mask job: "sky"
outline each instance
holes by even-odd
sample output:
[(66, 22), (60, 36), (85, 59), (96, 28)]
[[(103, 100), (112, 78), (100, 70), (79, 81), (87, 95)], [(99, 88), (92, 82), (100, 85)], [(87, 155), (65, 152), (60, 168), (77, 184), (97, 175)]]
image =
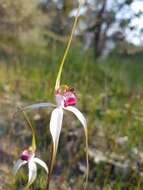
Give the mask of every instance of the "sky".
[[(134, 0), (134, 2), (129, 6), (124, 6), (120, 12), (116, 14), (116, 19), (119, 20), (123, 19), (124, 18), (130, 18), (132, 15), (132, 21), (131, 19), (130, 27), (135, 27), (135, 29), (134, 30), (130, 30), (129, 28), (124, 31), (125, 32), (125, 36), (127, 41), (132, 43), (138, 46), (143, 46), (143, 15), (139, 17), (134, 17), (133, 15), (140, 13), (138, 12), (143, 12), (143, 0)], [(116, 0), (109, 0), (106, 2), (108, 2), (107, 6), (107, 10), (112, 10), (113, 8), (115, 12), (116, 8)], [(117, 21), (112, 27), (109, 32), (110, 34), (110, 35), (114, 32), (119, 31), (119, 26)], [(95, 7), (95, 0), (87, 0), (87, 1), (90, 5), (91, 9), (94, 9)], [(82, 7), (81, 11), (81, 15), (87, 14), (86, 13), (86, 7)], [(74, 16), (76, 15), (76, 11), (74, 9), (70, 14), (70, 16)], [(118, 0), (118, 2), (124, 2), (124, 0)]]
[[(143, 46), (143, 15), (139, 18), (135, 17), (131, 20), (130, 27), (135, 27), (135, 30), (126, 29), (125, 32), (125, 36), (127, 41), (132, 43), (138, 46)], [(134, 0), (134, 2), (129, 6), (125, 6), (118, 14), (117, 12), (116, 19), (119, 20), (125, 18), (129, 18), (135, 14), (139, 14), (137, 13), (142, 12), (143, 14), (143, 0)], [(116, 9), (116, 0), (108, 0), (107, 7), (108, 10)], [(114, 25), (109, 32), (114, 32), (119, 30), (118, 23), (115, 23)], [(95, 3), (95, 0), (86, 0), (92, 5), (96, 4)], [(118, 0), (118, 2), (124, 2), (124, 0)]]
[[(143, 30), (142, 32), (143, 28), (143, 15), (141, 16), (139, 17), (141, 18), (136, 17), (132, 17), (134, 18), (132, 19), (130, 25), (131, 27), (135, 27), (135, 30), (132, 30), (132, 31), (128, 29), (125, 31), (126, 37), (127, 40), (138, 46), (143, 46)], [(132, 6), (126, 7), (125, 6), (125, 10), (124, 8), (118, 15), (117, 13), (117, 18), (119, 19), (123, 17), (123, 16), (127, 18), (128, 18), (133, 15), (138, 13), (141, 12), (143, 13), (143, 1), (138, 0), (134, 1), (131, 5)]]
[[(135, 27), (135, 30), (130, 30), (129, 28), (124, 31), (125, 33), (126, 40), (138, 46), (143, 46), (143, 15), (139, 17), (133, 17), (132, 21), (131, 19), (130, 27)], [(137, 13), (142, 12), (143, 14), (143, 0), (134, 0), (134, 2), (129, 6), (124, 6), (124, 7), (120, 12), (116, 14), (116, 19), (119, 20), (125, 18), (131, 18), (129, 17), (135, 14), (139, 14)], [(111, 10), (112, 9), (116, 10), (116, 2), (117, 0), (108, 0), (107, 9)], [(117, 23), (115, 23), (113, 27), (111, 29), (110, 34), (112, 30), (112, 32), (119, 31), (119, 28)], [(86, 0), (91, 6), (92, 9), (94, 9), (95, 5), (95, 0)], [(82, 7), (81, 12), (81, 14), (86, 14), (86, 8), (84, 7)], [(74, 16), (76, 14), (76, 10), (73, 10), (70, 14), (70, 16)], [(118, 0), (119, 3), (120, 2), (124, 2), (124, 0)], [(55, 2), (59, 1), (57, 0), (52, 0)], [(42, 1), (49, 1), (47, 0), (39, 0)], [(63, 0), (59, 0), (61, 2)]]
[[(138, 46), (143, 46), (143, 15), (139, 17), (133, 17), (132, 21), (131, 19), (130, 27), (135, 27), (135, 30), (126, 29), (125, 32), (125, 36), (127, 41), (132, 43)], [(129, 6), (125, 6), (118, 14), (117, 12), (116, 19), (119, 20), (125, 18), (129, 18), (135, 14), (137, 14), (141, 12), (143, 13), (143, 0), (136, 0)], [(116, 1), (117, 0), (108, 0), (107, 9), (115, 9), (116, 7), (115, 5)], [(114, 28), (113, 26), (112, 31), (115, 31), (119, 29), (117, 23), (115, 23)], [(89, 0), (87, 1), (92, 4), (96, 1), (94, 0)], [(124, 0), (118, 0), (118, 2), (124, 2)]]

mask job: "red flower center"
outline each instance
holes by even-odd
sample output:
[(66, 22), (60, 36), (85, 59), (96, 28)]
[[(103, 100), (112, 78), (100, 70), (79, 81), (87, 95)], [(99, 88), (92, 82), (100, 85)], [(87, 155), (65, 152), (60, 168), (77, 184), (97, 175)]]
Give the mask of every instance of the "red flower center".
[(56, 92), (56, 100), (58, 105), (62, 105), (62, 102), (64, 107), (71, 106), (75, 105), (77, 102), (76, 94), (75, 93), (74, 89), (69, 87), (65, 85), (63, 86), (61, 86)]
[(24, 161), (28, 161), (33, 155), (33, 153), (27, 149), (25, 150), (24, 150), (20, 156), (20, 159)]
[(64, 97), (64, 105), (65, 107), (70, 106), (76, 105), (77, 101), (76, 97), (74, 93), (69, 91), (70, 92), (66, 92), (63, 97)]

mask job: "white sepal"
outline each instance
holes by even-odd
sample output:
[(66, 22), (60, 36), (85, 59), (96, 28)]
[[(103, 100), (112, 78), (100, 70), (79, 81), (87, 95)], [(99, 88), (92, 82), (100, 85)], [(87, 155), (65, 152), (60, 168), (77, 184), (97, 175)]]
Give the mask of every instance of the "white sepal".
[(16, 175), (16, 174), (21, 167), (22, 166), (28, 162), (20, 159), (17, 161), (16, 160), (15, 166), (14, 164), (13, 171), (14, 175)]
[(52, 136), (54, 147), (54, 151), (57, 152), (57, 150), (60, 134), (62, 125), (63, 117), (63, 109), (61, 107), (57, 107), (59, 108), (54, 109), (51, 115), (50, 126), (50, 131)]
[(42, 103), (38, 103), (27, 106), (26, 106), (22, 108), (21, 107), (21, 111), (28, 111), (37, 109), (44, 108), (55, 107), (57, 106), (51, 103), (44, 102)]
[(85, 118), (81, 112), (76, 108), (72, 106), (68, 106), (64, 108), (64, 109), (72, 112), (79, 120), (85, 129), (85, 131), (87, 127), (87, 123)]
[(49, 171), (48, 168), (45, 162), (40, 159), (36, 157), (32, 159), (34, 160), (34, 162), (38, 164), (42, 167), (44, 168), (48, 175)]
[(87, 166), (86, 168), (85, 183), (84, 190), (88, 189), (87, 188), (88, 181), (89, 171), (89, 165), (88, 150), (88, 136), (87, 123), (85, 118), (81, 112), (76, 108), (71, 106), (69, 106), (65, 108), (67, 110), (72, 112), (79, 120), (83, 126), (84, 128), (85, 135), (86, 149), (86, 162)]
[(28, 183), (28, 187), (33, 183), (37, 176), (37, 167), (32, 158), (28, 163), (29, 172)]

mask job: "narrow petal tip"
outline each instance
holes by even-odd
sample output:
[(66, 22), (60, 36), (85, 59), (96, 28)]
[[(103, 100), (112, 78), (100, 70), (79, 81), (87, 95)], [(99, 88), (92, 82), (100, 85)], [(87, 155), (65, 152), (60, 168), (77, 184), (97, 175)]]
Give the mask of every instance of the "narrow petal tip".
[(21, 167), (22, 166), (28, 162), (20, 159), (17, 161), (16, 162), (14, 165), (13, 170), (13, 174), (16, 175), (18, 171)]

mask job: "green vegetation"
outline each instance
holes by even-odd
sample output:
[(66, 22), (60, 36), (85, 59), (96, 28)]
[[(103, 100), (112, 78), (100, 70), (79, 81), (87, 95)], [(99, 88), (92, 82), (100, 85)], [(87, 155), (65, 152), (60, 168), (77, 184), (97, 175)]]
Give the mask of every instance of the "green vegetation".
[[(135, 32), (138, 27), (132, 23), (134, 19), (141, 19), (142, 13), (139, 9), (136, 13), (132, 10), (128, 17), (118, 18), (117, 14), (124, 14), (133, 6), (134, 0), (113, 1), (111, 8), (107, 8), (107, 4), (111, 4), (110, 0), (100, 0), (91, 5), (86, 4), (80, 17), (76, 34), (72, 42), (72, 47), (68, 55), (63, 69), (62, 78), (62, 84), (66, 84), (74, 87), (77, 94), (78, 100), (77, 106), (87, 118), (89, 133), (89, 156), (90, 168), (88, 190), (143, 190), (143, 80), (142, 47), (137, 47), (127, 43), (125, 31), (131, 32)], [(49, 102), (54, 102), (54, 90), (55, 82), (60, 63), (69, 37), (74, 18), (69, 16), (70, 12), (77, 6), (76, 1), (71, 0), (57, 2), (44, 2), (32, 0), (1, 0), (0, 3), (0, 145), (0, 189), (9, 190), (25, 190), (24, 187), (27, 182), (27, 175), (28, 169), (23, 166), (15, 180), (12, 176), (12, 169), (15, 160), (17, 160), (20, 152), (31, 144), (31, 132), (26, 123), (22, 114), (13, 115), (18, 107), (44, 101)], [(50, 190), (83, 190), (83, 176), (86, 164), (84, 136), (83, 129), (78, 121), (73, 119), (74, 115), (65, 113), (57, 158), (50, 186)], [(49, 131), (49, 123), (51, 110), (39, 109), (39, 110), (28, 113), (31, 122), (36, 131), (37, 141), (37, 156), (42, 158), (45, 162), (50, 163), (51, 143), (51, 137)], [(38, 176), (35, 182), (29, 190), (41, 190), (45, 189), (46, 183), (46, 177), (44, 171), (38, 166)], [(106, 57), (102, 56), (110, 39), (115, 46), (114, 50)], [(114, 30), (114, 25), (120, 27), (114, 32), (109, 32), (110, 28)], [(138, 32), (138, 35), (142, 35), (141, 27)]]
[[(96, 188), (111, 189), (121, 190), (122, 189), (141, 190), (142, 180), (142, 166), (143, 162), (142, 158), (143, 132), (143, 128), (142, 124), (143, 118), (143, 98), (142, 94), (143, 90), (142, 61), (142, 54), (129, 56), (115, 52), (107, 58), (95, 61), (91, 51), (83, 51), (79, 43), (77, 46), (73, 45), (65, 66), (62, 77), (63, 85), (65, 81), (76, 89), (78, 98), (78, 106), (87, 117), (89, 129), (90, 159), (90, 168), (89, 189), (93, 190), (96, 184)], [(0, 95), (7, 94), (17, 99), (25, 105), (35, 102), (45, 101), (53, 99), (54, 83), (56, 75), (63, 50), (64, 45), (58, 44), (54, 41), (50, 43), (50, 47), (45, 48), (34, 46), (29, 44), (20, 50), (19, 54), (10, 54), (5, 50), (0, 52)], [(53, 174), (54, 178), (51, 187), (54, 183), (53, 189), (67, 189), (68, 185), (73, 186), (73, 189), (80, 189), (82, 186), (82, 170), (79, 166), (83, 167), (84, 155), (83, 149), (84, 145), (83, 135), (78, 122), (72, 124), (71, 129), (71, 136), (67, 134), (69, 120), (72, 114), (64, 119), (63, 137), (61, 142), (57, 160), (57, 165)], [(45, 147), (41, 152), (46, 159), (47, 150), (50, 149), (49, 144), (50, 140), (47, 140), (47, 132), (49, 117), (49, 112), (42, 111), (38, 120), (33, 119), (33, 125), (36, 127), (39, 149)], [(39, 170), (38, 177), (33, 189), (37, 187), (42, 190), (45, 184), (43, 171)], [(65, 183), (63, 187), (58, 187), (58, 185), (63, 178)], [(78, 127), (78, 134), (74, 134), (76, 127)], [(73, 159), (73, 154), (77, 156)], [(67, 147), (63, 146), (67, 143)], [(79, 136), (80, 140), (76, 137)], [(18, 185), (22, 185), (20, 182)]]

